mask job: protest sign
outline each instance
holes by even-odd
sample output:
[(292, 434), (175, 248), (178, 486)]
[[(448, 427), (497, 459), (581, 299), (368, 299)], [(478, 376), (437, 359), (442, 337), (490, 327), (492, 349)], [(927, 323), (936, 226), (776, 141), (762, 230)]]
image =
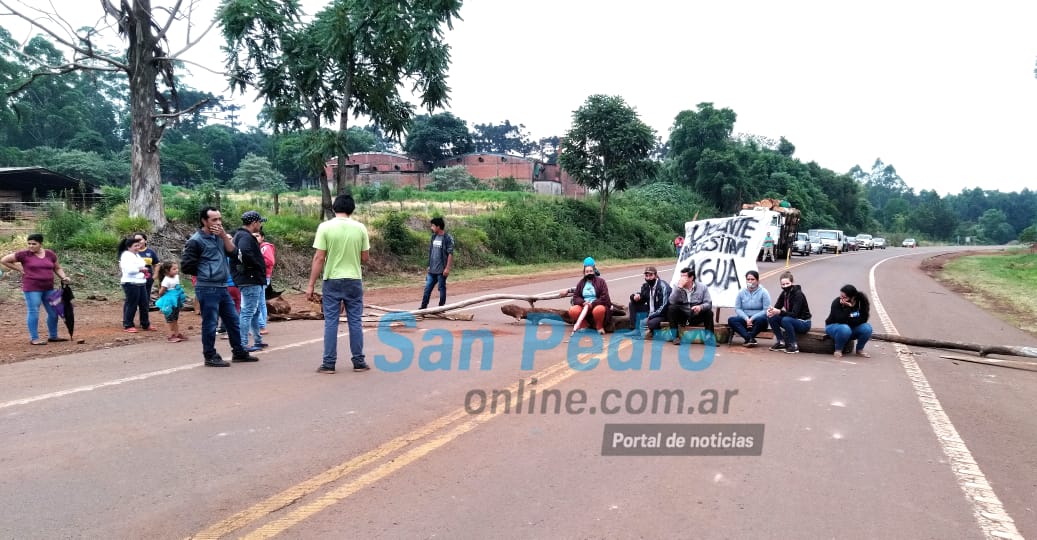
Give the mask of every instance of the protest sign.
[(694, 270), (697, 284), (707, 286), (714, 306), (733, 307), (738, 292), (744, 285), (744, 276), (748, 270), (757, 270), (757, 260), (766, 232), (766, 223), (759, 220), (758, 216), (736, 216), (727, 218), (718, 218), (687, 222), (685, 226), (685, 240), (678, 256), (671, 283), (674, 287), (680, 276), (680, 270), (688, 266)]

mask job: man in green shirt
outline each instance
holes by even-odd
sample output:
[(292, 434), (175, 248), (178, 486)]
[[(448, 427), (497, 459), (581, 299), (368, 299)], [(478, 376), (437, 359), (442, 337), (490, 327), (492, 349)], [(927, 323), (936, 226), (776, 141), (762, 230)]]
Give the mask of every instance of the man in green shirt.
[(313, 245), (315, 249), (306, 296), (315, 301), (314, 289), (317, 278), (322, 277), (322, 306), (324, 318), (324, 340), (323, 361), (317, 373), (334, 374), (337, 358), (337, 340), (341, 303), (345, 304), (353, 369), (358, 372), (369, 370), (363, 351), (363, 331), (362, 327), (363, 301), (362, 267), (369, 259), (370, 242), (366, 226), (350, 217), (356, 206), (353, 198), (349, 195), (339, 195), (333, 202), (334, 218), (319, 224)]

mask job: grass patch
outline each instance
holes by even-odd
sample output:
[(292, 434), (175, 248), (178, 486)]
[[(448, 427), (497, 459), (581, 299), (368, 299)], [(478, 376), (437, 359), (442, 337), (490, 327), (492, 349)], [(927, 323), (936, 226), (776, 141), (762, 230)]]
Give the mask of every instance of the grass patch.
[(974, 303), (1029, 333), (1037, 334), (1037, 296), (1033, 295), (1032, 284), (1037, 282), (1037, 255), (1016, 250), (994, 255), (977, 255), (956, 258), (946, 264), (940, 277), (968, 291), (965, 295)]

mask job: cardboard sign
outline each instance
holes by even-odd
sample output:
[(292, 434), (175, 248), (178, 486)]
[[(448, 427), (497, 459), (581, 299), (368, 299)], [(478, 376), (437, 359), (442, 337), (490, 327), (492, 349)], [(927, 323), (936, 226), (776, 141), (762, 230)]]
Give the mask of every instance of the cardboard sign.
[(713, 306), (718, 307), (733, 307), (739, 290), (745, 286), (744, 277), (748, 270), (757, 270), (757, 258), (766, 234), (766, 224), (758, 219), (762, 216), (740, 216), (692, 221), (685, 224), (685, 242), (679, 253), (670, 286), (675, 286), (680, 276), (680, 270), (688, 266), (694, 270), (697, 284), (708, 286)]

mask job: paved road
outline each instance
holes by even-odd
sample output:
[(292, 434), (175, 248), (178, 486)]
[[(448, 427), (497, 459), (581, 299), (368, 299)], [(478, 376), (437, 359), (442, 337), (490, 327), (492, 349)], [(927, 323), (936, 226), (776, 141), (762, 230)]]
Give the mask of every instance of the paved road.
[[(318, 375), (321, 322), (301, 321), (275, 325), (261, 362), (224, 369), (201, 368), (198, 340), (172, 345), (150, 344), (0, 366), (0, 538), (429, 538), (992, 538), (1037, 537), (1037, 416), (1037, 373), (942, 359), (967, 353), (871, 343), (872, 359), (785, 354), (733, 346), (650, 344), (610, 336), (601, 355), (590, 338), (563, 342), (567, 329), (548, 324), (534, 327), (508, 320), (495, 305), (476, 308), (473, 322), (422, 321), (417, 327), (367, 330), (368, 356), (382, 368), (359, 374)], [(938, 247), (793, 258), (791, 269), (810, 300), (817, 329), (842, 283), (853, 283), (873, 296), (875, 327), (913, 337), (1037, 346), (1037, 340), (981, 312), (917, 271), (918, 262)], [(652, 424), (645, 433), (681, 434), (692, 424), (738, 424), (727, 428), (708, 426), (742, 442), (762, 423), (761, 456), (611, 455), (607, 424)], [(606, 272), (612, 295), (623, 299), (641, 282), (639, 275)], [(572, 285), (566, 280), (528, 284), (508, 292), (540, 293)], [(775, 293), (781, 264), (763, 264), (764, 284)], [(517, 400), (521, 383), (522, 407), (504, 412), (504, 390)], [(631, 437), (620, 442), (647, 444), (631, 427), (614, 427)], [(655, 398), (678, 395), (684, 393), (681, 406)]]

